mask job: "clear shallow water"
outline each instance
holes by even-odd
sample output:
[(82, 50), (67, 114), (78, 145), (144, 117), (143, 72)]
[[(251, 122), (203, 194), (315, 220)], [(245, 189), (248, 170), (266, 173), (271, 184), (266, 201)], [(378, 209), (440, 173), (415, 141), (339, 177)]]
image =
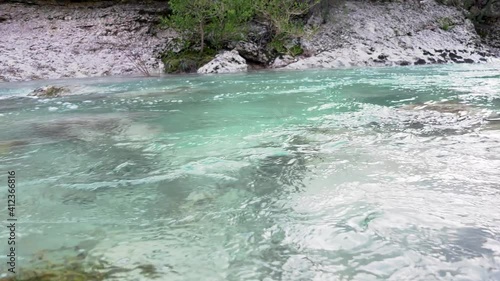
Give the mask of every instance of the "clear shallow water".
[[(19, 265), (28, 268), (37, 264), (33, 259), (49, 259), (56, 263), (83, 252), (85, 263), (104, 259), (108, 265), (133, 270), (110, 275), (115, 280), (147, 280), (151, 278), (140, 269), (145, 265), (153, 265), (158, 280), (500, 280), (500, 124), (483, 120), (500, 109), (500, 65), (447, 65), (445, 66), (260, 73), (212, 76), (178, 76), (163, 78), (110, 78), (56, 81), (49, 83), (69, 86), (78, 95), (52, 99), (33, 99), (24, 96), (43, 82), (0, 84), (0, 171), (15, 170), (18, 175)], [(0, 236), (7, 237), (7, 229), (1, 228)], [(1, 212), (0, 219), (6, 221), (6, 212)], [(6, 203), (5, 191), (0, 197)]]

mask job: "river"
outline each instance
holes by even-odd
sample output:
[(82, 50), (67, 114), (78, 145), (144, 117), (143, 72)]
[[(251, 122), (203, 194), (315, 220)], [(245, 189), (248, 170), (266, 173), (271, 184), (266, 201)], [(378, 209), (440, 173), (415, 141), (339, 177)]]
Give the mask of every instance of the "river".
[[(7, 202), (7, 171), (16, 171), (17, 263), (20, 270), (79, 261), (88, 269), (100, 263), (99, 270), (108, 272), (107, 280), (500, 280), (500, 121), (486, 121), (500, 111), (500, 65), (488, 64), (332, 70), (284, 71), (206, 76), (191, 75), (142, 78), (97, 78), (11, 83), (0, 83), (0, 170), (4, 175), (0, 206)], [(50, 99), (27, 97), (29, 91), (46, 84), (67, 86), (76, 94)], [(0, 240), (0, 270), (5, 273), (7, 239)], [(6, 223), (9, 213), (3, 208), (0, 220)], [(8, 237), (9, 229), (1, 227), (0, 237)]]

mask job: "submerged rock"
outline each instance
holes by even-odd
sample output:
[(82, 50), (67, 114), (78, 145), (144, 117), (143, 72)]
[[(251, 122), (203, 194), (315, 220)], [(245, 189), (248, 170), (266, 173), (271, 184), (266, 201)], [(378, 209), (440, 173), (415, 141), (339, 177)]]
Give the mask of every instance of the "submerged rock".
[(486, 130), (495, 131), (500, 131), (500, 112), (495, 113), (491, 114), (484, 119), (486, 121), (482, 129)]
[(64, 189), (60, 194), (61, 198), (63, 204), (72, 205), (72, 204), (79, 205), (89, 205), (93, 204), (96, 200), (97, 199), (97, 195), (95, 191), (91, 190), (68, 189)]
[(495, 113), (491, 114), (485, 118), (486, 121), (493, 122), (500, 122), (500, 112)]
[(431, 103), (413, 104), (402, 107), (405, 109), (418, 110), (427, 110), (436, 111), (442, 113), (449, 113), (456, 114), (460, 116), (466, 115), (470, 112), (479, 110), (472, 107), (472, 106), (456, 102), (440, 102), (438, 103)]
[(418, 134), (429, 135), (440, 135), (461, 134), (478, 130), (494, 130), (499, 128), (494, 126), (496, 122), (487, 122), (495, 119), (490, 110), (472, 105), (456, 102), (449, 102), (434, 102), (406, 105), (396, 110), (398, 114), (402, 114), (406, 120), (404, 122), (406, 129), (415, 130)]
[(188, 210), (193, 208), (197, 206), (202, 206), (211, 202), (215, 199), (217, 194), (216, 194), (214, 190), (194, 190), (185, 198), (185, 202), (180, 207), (181, 210)]
[(148, 139), (159, 131), (147, 124), (135, 122), (127, 115), (106, 114), (102, 115), (83, 115), (43, 122), (35, 122), (30, 125), (31, 132), (30, 137), (37, 137), (48, 138), (58, 140), (70, 140), (93, 141), (104, 138), (112, 138), (118, 140), (125, 140), (138, 141)]
[(79, 116), (81, 117), (76, 117), (61, 119), (40, 123), (35, 123), (31, 125), (35, 136), (53, 138), (58, 140), (67, 139), (92, 140), (118, 129), (121, 125), (121, 120), (117, 118), (108, 116), (103, 117)]
[(27, 96), (33, 96), (47, 98), (59, 97), (65, 94), (70, 92), (68, 88), (64, 87), (52, 86), (44, 86), (46, 87), (41, 87), (36, 89)]
[(12, 140), (10, 141), (0, 141), (0, 155), (9, 153), (14, 147), (24, 146), (29, 144), (29, 142), (25, 140)]
[(225, 73), (244, 72), (248, 70), (248, 66), (245, 59), (239, 55), (235, 49), (231, 51), (225, 51), (219, 54), (211, 61), (205, 65), (199, 68), (197, 72), (202, 74), (215, 73)]

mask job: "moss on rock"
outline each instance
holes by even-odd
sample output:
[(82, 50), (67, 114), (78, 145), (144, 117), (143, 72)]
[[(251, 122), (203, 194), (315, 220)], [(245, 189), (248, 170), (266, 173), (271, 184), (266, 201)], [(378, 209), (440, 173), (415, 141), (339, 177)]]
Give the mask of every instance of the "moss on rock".
[(296, 39), (283, 37), (276, 37), (269, 43), (268, 48), (270, 48), (276, 55), (276, 57), (284, 55), (289, 55), (293, 57), (295, 57), (304, 53), (304, 51)]

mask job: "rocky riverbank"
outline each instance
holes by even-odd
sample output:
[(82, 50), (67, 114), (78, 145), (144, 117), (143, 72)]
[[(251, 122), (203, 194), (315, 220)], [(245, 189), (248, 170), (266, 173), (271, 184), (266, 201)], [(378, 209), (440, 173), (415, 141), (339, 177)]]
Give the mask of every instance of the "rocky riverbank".
[[(274, 57), (266, 51), (260, 40), (266, 35), (250, 36), (248, 41), (236, 42), (233, 47), (233, 52), (221, 55), (197, 72), (204, 73), (215, 73), (245, 71), (249, 69), (248, 65), (263, 68), (305, 69), (310, 68), (331, 68), (361, 66), (414, 65), (440, 63), (478, 63), (496, 61), (500, 55), (498, 43), (498, 25), (493, 24), (484, 41), (479, 37), (473, 24), (459, 8), (439, 4), (435, 0), (391, 2), (363, 1), (350, 0), (339, 3), (334, 6), (322, 7), (311, 15), (306, 26), (306, 35), (293, 43), (301, 51), (296, 54)], [(175, 32), (158, 28), (159, 17), (167, 12), (168, 6), (165, 1), (144, 4), (112, 2), (57, 4), (36, 4), (4, 3), (0, 5), (0, 81), (16, 81), (42, 79), (115, 75), (160, 74), (164, 67), (160, 59), (161, 53), (169, 49), (169, 43), (177, 36)], [(255, 32), (266, 33), (257, 27)]]

